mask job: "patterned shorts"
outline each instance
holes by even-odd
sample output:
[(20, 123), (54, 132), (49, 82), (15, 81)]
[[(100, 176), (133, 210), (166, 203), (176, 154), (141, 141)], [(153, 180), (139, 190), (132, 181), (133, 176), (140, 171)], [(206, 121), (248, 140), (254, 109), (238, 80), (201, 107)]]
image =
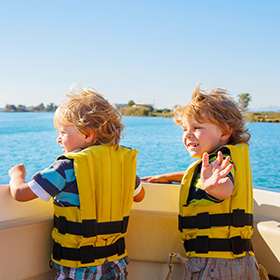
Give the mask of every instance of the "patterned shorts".
[(186, 263), (188, 274), (185, 280), (212, 280), (216, 279), (223, 280), (259, 280), (258, 264), (254, 256), (247, 255), (241, 258), (231, 259), (226, 259), (204, 258), (192, 258)]
[(105, 261), (102, 265), (96, 266), (77, 268), (72, 268), (68, 267), (60, 266), (54, 263), (53, 262), (53, 266), (57, 269), (57, 273), (55, 279), (58, 280), (116, 280), (126, 280), (128, 272), (126, 268), (129, 263), (129, 257), (124, 258), (113, 262), (109, 262)]

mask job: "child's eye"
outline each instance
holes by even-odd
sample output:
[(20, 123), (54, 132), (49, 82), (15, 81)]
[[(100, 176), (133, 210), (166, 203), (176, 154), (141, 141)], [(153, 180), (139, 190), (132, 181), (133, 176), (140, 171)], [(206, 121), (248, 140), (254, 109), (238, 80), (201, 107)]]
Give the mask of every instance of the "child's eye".
[(193, 127), (196, 129), (201, 129), (201, 127), (197, 126)]

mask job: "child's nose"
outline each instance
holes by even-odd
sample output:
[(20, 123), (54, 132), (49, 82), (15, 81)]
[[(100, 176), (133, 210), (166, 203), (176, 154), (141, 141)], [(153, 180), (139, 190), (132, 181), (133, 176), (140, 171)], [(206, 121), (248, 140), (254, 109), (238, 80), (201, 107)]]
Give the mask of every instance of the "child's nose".
[(192, 135), (190, 131), (190, 130), (186, 131), (185, 130), (184, 137), (187, 138), (191, 138), (191, 134)]
[(56, 140), (59, 144), (61, 141), (61, 137), (59, 135)]

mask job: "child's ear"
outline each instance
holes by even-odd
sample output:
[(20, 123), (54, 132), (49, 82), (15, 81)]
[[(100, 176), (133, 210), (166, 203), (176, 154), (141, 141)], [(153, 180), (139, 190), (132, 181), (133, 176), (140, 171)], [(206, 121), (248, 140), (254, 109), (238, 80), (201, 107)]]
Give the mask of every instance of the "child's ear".
[(89, 144), (93, 143), (96, 138), (96, 134), (94, 130), (90, 128), (88, 128), (85, 134), (85, 142)]
[(228, 131), (224, 131), (221, 136), (221, 141), (227, 141), (230, 137), (232, 133), (232, 129), (230, 125), (228, 128)]

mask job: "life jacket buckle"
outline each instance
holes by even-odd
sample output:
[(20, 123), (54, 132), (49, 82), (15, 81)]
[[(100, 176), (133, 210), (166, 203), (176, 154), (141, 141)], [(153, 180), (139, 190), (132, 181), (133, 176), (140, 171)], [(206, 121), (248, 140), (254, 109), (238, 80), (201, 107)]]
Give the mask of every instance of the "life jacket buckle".
[(60, 261), (61, 259), (61, 244), (60, 244), (56, 242), (54, 242), (53, 247), (53, 259), (58, 260), (56, 261)]
[(120, 238), (116, 243), (117, 248), (118, 256), (123, 255), (125, 252), (125, 242), (124, 238)]
[(234, 209), (232, 213), (232, 225), (235, 227), (244, 227), (245, 225), (245, 210), (243, 209)]
[(83, 220), (82, 223), (82, 232), (84, 237), (92, 237), (97, 235), (97, 225), (96, 220), (92, 219), (93, 220)]
[(58, 221), (58, 232), (61, 234), (66, 234), (67, 232), (67, 221), (66, 217), (62, 216), (59, 216)]
[(185, 251), (187, 252), (191, 251), (189, 249), (188, 243), (188, 240), (185, 240), (183, 244)]
[(80, 247), (80, 251), (81, 261), (82, 264), (91, 263), (95, 261), (95, 258), (94, 247), (91, 245), (87, 246), (84, 246)]
[(182, 231), (182, 225), (183, 227), (182, 220), (182, 216), (180, 215), (178, 215), (178, 229), (181, 233)]
[(201, 213), (198, 213), (197, 216), (197, 225), (198, 229), (203, 229), (210, 228), (211, 226), (209, 214), (209, 212), (205, 212)]
[(207, 236), (197, 236), (195, 240), (195, 252), (198, 253), (206, 253), (206, 255), (209, 251), (209, 237)]
[(129, 217), (129, 216), (125, 217), (124, 217), (122, 222), (122, 226), (121, 233), (124, 234), (127, 230), (128, 223)]
[(233, 254), (237, 255), (242, 254), (244, 250), (243, 246), (243, 242), (242, 241), (241, 236), (236, 236), (231, 238), (230, 238), (232, 250)]

